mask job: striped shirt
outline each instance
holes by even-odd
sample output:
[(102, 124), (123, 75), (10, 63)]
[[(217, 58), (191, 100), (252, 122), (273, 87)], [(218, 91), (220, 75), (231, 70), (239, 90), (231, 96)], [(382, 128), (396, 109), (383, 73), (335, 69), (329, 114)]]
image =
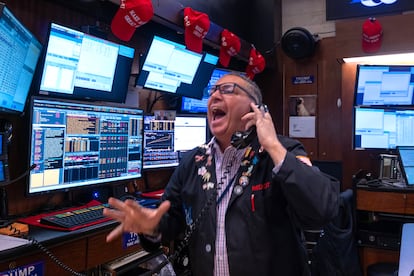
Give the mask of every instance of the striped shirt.
[[(225, 216), (227, 208), (232, 192), (236, 175), (243, 157), (245, 149), (238, 150), (231, 146), (225, 149), (224, 153), (222, 153), (217, 144), (214, 144), (214, 154), (216, 170), (218, 193), (218, 198), (220, 198), (228, 185), (231, 185), (229, 190), (225, 194), (217, 205), (217, 228), (216, 230), (215, 255), (214, 275), (219, 276), (225, 276), (230, 275), (229, 269), (226, 243), (225, 222)], [(232, 181), (232, 183), (228, 182)]]

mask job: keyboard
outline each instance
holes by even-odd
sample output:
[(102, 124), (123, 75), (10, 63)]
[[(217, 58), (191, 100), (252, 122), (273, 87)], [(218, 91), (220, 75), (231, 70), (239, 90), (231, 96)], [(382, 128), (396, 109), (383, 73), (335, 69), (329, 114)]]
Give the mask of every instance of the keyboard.
[(110, 220), (103, 215), (103, 209), (109, 205), (105, 204), (102, 204), (94, 206), (81, 208), (79, 209), (67, 211), (63, 211), (60, 213), (56, 213), (49, 215), (44, 216), (40, 219), (40, 223), (42, 224), (61, 227), (66, 228), (72, 228), (86, 226)]

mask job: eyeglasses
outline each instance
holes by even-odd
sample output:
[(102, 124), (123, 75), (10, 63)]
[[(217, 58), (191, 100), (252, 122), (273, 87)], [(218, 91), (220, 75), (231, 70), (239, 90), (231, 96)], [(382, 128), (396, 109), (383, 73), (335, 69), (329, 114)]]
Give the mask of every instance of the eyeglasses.
[(257, 101), (257, 99), (251, 95), (249, 91), (248, 91), (237, 83), (222, 83), (222, 84), (207, 86), (208, 94), (210, 96), (216, 92), (217, 90), (221, 93), (219, 94), (233, 94), (234, 92), (235, 87), (237, 87), (239, 88), (246, 93), (249, 97), (251, 99), (256, 103)]

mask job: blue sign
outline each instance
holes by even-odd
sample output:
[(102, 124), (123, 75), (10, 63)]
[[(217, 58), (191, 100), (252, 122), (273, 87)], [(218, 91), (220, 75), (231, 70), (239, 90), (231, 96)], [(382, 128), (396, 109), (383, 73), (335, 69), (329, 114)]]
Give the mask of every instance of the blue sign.
[(414, 1), (410, 0), (326, 0), (326, 19), (331, 20), (348, 18), (357, 17), (372, 17), (380, 15), (389, 14), (399, 14), (405, 11), (414, 10)]
[(123, 233), (122, 240), (122, 244), (124, 249), (128, 248), (134, 245), (139, 244), (139, 237), (137, 233), (130, 232), (128, 233)]
[(21, 275), (28, 276), (43, 276), (44, 274), (44, 263), (42, 262), (38, 262), (36, 263), (30, 264), (23, 266), (17, 267), (8, 271), (0, 272), (0, 276), (23, 276)]
[(314, 76), (312, 75), (308, 75), (310, 76), (296, 76), (292, 77), (292, 84), (310, 84), (314, 83)]

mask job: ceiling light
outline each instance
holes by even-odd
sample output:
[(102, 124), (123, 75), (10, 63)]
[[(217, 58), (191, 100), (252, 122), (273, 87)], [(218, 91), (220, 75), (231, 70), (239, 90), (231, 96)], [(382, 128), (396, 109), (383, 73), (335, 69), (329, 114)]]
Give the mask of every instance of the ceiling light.
[(347, 58), (343, 58), (344, 63), (354, 63), (371, 64), (375, 65), (376, 64), (414, 64), (414, 53), (403, 53), (401, 54), (393, 54), (385, 55), (367, 56), (355, 57)]

